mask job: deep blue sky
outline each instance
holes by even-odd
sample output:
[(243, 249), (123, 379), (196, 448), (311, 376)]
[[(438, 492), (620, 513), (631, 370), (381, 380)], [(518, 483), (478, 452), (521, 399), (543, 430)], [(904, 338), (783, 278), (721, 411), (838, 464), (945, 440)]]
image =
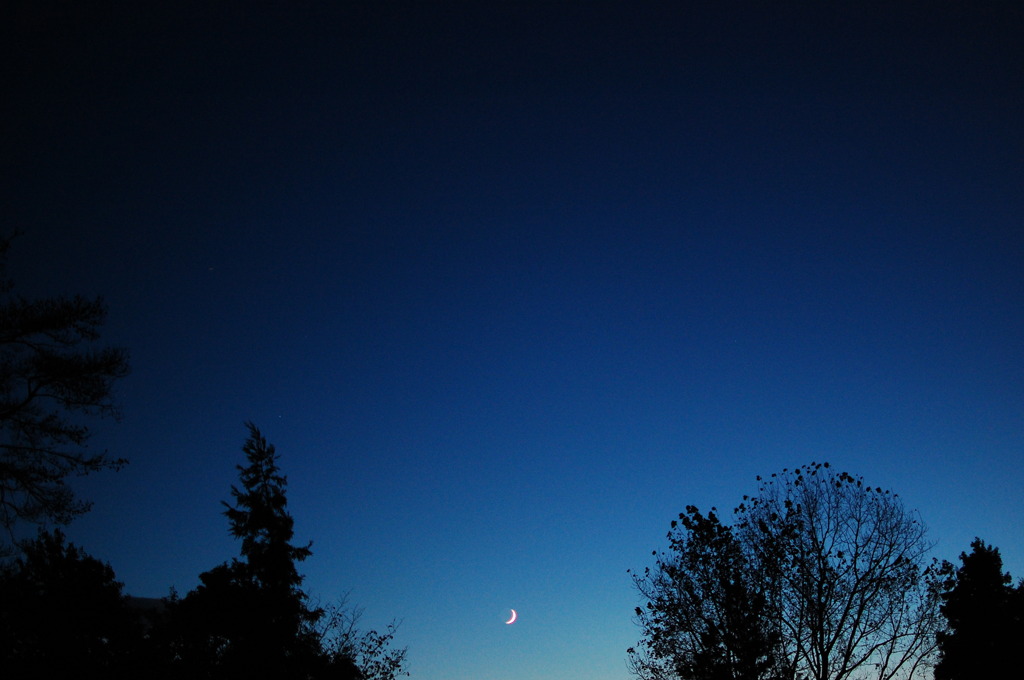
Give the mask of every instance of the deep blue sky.
[[(628, 569), (644, 567), (686, 504), (732, 508), (761, 474), (824, 459), (898, 492), (928, 523), (938, 558), (954, 559), (976, 535), (1001, 548), (1008, 569), (1024, 577), (1024, 13), (1015, 3), (757, 3), (716, 3), (672, 9), (632, 3), (297, 4), (288, 10), (131, 7), (38, 3), (2, 10), (2, 226), (25, 230), (12, 250), (12, 269), (22, 294), (101, 293), (111, 308), (104, 340), (131, 348), (134, 372), (119, 388), (124, 421), (98, 425), (93, 445), (133, 460), (125, 470), (81, 480), (95, 509), (69, 528), (71, 538), (111, 563), (131, 594), (154, 596), (193, 588), (199, 573), (237, 554), (219, 503), (229, 495), (249, 419), (278, 447), (299, 540), (314, 540), (306, 585), (327, 600), (350, 591), (371, 626), (399, 617), (413, 675), (420, 680), (608, 680), (626, 677), (625, 649), (637, 639)], [(514, 627), (501, 624), (511, 606), (521, 613)]]

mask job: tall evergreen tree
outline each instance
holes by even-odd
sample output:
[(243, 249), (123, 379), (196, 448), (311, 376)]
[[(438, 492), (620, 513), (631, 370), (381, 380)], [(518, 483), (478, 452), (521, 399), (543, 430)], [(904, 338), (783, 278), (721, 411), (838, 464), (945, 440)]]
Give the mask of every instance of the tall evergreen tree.
[(239, 466), (241, 488), (232, 485), (233, 504), (224, 503), (232, 535), (242, 541), (240, 557), (200, 575), (202, 584), (172, 609), (178, 633), (174, 651), (174, 663), (188, 675), (225, 678), (275, 677), (280, 678), (316, 677), (316, 668), (323, 664), (313, 624), (322, 616), (321, 610), (310, 607), (296, 564), (311, 555), (310, 545), (293, 546), (293, 519), (287, 510), (286, 479), (277, 466), (277, 453), (253, 424), (247, 423), (250, 435), (243, 448), (248, 464)]
[(390, 625), (385, 633), (359, 631), (356, 625), (361, 610), (349, 608), (344, 601), (325, 610), (310, 605), (296, 565), (311, 555), (310, 545), (293, 545), (293, 520), (287, 509), (286, 477), (279, 471), (276, 452), (255, 426), (248, 422), (249, 436), (243, 448), (248, 464), (239, 466), (240, 486), (232, 486), (233, 503), (224, 503), (232, 535), (241, 540), (241, 556), (199, 575), (202, 584), (182, 599), (171, 596), (166, 613), (153, 634), (157, 670), (149, 676), (170, 679), (250, 680), (257, 677), (283, 680), (392, 680), (404, 674), (405, 650), (390, 649), (397, 623)]
[(294, 520), (288, 512), (286, 494), (287, 478), (279, 472), (275, 447), (268, 443), (254, 424), (246, 423), (250, 435), (243, 448), (249, 465), (238, 465), (242, 490), (233, 485), (231, 493), (235, 500), (234, 506), (224, 502), (225, 512), (230, 524), (232, 535), (242, 541), (241, 554), (245, 558), (252, 578), (261, 589), (285, 591), (301, 601), (306, 597), (299, 588), (302, 578), (297, 571), (296, 562), (303, 561), (311, 555), (310, 543), (303, 547), (292, 546)]
[(1002, 571), (1002, 561), (998, 549), (985, 544), (979, 537), (971, 543), (972, 552), (961, 554), (962, 566), (953, 573), (953, 565), (947, 562), (945, 566), (949, 578), (941, 609), (948, 622), (948, 629), (938, 634), (940, 659), (935, 669), (935, 680), (964, 680), (1005, 675), (1007, 668), (1013, 667), (1020, 642), (1024, 637), (1024, 624), (1022, 620), (1024, 600), (1024, 585), (1012, 588), (1010, 575)]

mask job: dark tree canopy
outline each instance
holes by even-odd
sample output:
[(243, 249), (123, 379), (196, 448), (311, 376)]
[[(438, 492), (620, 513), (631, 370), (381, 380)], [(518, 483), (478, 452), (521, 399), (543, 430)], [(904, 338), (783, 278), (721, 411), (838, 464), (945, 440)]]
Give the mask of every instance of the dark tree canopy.
[(0, 239), (0, 521), (9, 531), (18, 520), (38, 523), (48, 520), (63, 524), (87, 510), (90, 504), (76, 498), (66, 482), (68, 477), (118, 467), (127, 461), (102, 454), (87, 454), (84, 449), (91, 434), (83, 419), (88, 416), (118, 416), (111, 394), (114, 381), (128, 374), (128, 352), (121, 348), (93, 348), (106, 317), (104, 301), (77, 296), (27, 300), (11, 292), (12, 286), (4, 271), (10, 238)]
[(705, 517), (691, 505), (672, 526), (669, 552), (657, 556), (656, 565), (633, 579), (646, 603), (636, 613), (645, 639), (629, 652), (634, 672), (644, 680), (714, 678), (839, 680), (870, 677), (882, 680), (914, 677), (930, 665), (939, 618), (937, 593), (931, 567), (925, 564), (925, 529), (915, 514), (904, 509), (896, 494), (867, 486), (861, 478), (831, 470), (828, 464), (813, 464), (762, 479), (757, 496), (745, 497), (735, 511), (736, 521), (732, 527), (722, 525), (714, 511)]
[(0, 571), (0, 665), (6, 678), (109, 677), (135, 677), (142, 658), (143, 630), (139, 616), (130, 609), (111, 568), (65, 540), (64, 535), (58, 530), (51, 533), (41, 532), (36, 540), (23, 542), (21, 557)]
[(311, 606), (296, 565), (311, 555), (310, 546), (293, 546), (293, 520), (287, 510), (286, 479), (277, 466), (277, 454), (254, 425), (248, 424), (249, 436), (243, 448), (248, 464), (238, 466), (241, 485), (232, 487), (233, 504), (224, 503), (232, 534), (241, 541), (241, 555), (200, 575), (201, 584), (182, 599), (175, 594), (161, 602), (123, 596), (112, 569), (65, 541), (62, 532), (41, 532), (36, 540), (21, 543), (22, 555), (0, 567), (0, 674), (13, 680), (46, 680), (59, 677), (78, 677), (237, 680), (272, 677), (281, 680), (392, 680), (407, 673), (404, 669), (406, 651), (391, 649), (397, 625), (391, 624), (384, 633), (357, 629), (361, 610), (347, 607), (345, 599), (328, 607)]
[(667, 536), (670, 544), (668, 553), (655, 553), (656, 564), (633, 576), (634, 584), (647, 603), (634, 611), (646, 638), (640, 650), (629, 649), (631, 668), (641, 678), (679, 678), (683, 680), (724, 680), (730, 678), (753, 680), (781, 677), (778, 632), (771, 630), (765, 596), (751, 587), (746, 575), (751, 566), (731, 527), (721, 524), (714, 508), (705, 516), (694, 506), (688, 506)]
[(935, 669), (935, 680), (972, 680), (976, 678), (1005, 676), (1007, 669), (1017, 666), (1018, 647), (1024, 638), (1024, 582), (1013, 588), (1009, 574), (1002, 571), (1002, 560), (998, 550), (977, 538), (971, 543), (972, 553), (961, 553), (962, 566), (957, 569), (950, 563), (944, 563), (947, 576), (947, 590), (942, 596), (942, 612), (947, 621), (947, 630), (938, 633), (940, 659)]

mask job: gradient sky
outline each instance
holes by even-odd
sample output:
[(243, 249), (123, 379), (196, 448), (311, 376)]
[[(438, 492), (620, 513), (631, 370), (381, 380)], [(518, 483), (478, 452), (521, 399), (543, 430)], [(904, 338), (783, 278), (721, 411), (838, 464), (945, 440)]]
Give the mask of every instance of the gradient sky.
[[(290, 2), (290, 10), (180, 3), (159, 12), (133, 4), (9, 3), (0, 12), (3, 88), (1, 226), (25, 231), (12, 247), (11, 268), (20, 292), (103, 294), (111, 309), (104, 340), (130, 348), (134, 373), (118, 387), (124, 421), (97, 424), (92, 447), (131, 458), (130, 467), (79, 481), (95, 509), (69, 527), (69, 537), (111, 564), (132, 595), (158, 596), (195, 587), (199, 573), (238, 554), (219, 503), (228, 498), (250, 419), (278, 446), (299, 541), (314, 540), (305, 585), (327, 601), (348, 592), (372, 627), (403, 619), (398, 637), (417, 680), (612, 680), (626, 677), (625, 649), (637, 641), (628, 568), (643, 568), (684, 506), (732, 508), (762, 474), (821, 460), (894, 490), (922, 514), (940, 558), (954, 559), (977, 535), (998, 546), (1011, 573), (1024, 577), (1024, 17), (1017, 3), (680, 3), (366, 3)], [(521, 620), (502, 625), (513, 606)]]

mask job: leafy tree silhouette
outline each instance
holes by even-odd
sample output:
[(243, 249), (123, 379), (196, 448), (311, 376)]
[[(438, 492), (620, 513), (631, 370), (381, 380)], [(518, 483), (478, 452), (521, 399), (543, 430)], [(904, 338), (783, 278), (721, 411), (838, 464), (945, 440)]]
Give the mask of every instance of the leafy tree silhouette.
[(745, 576), (750, 565), (731, 528), (721, 523), (714, 508), (705, 516), (694, 506), (688, 506), (671, 525), (669, 553), (656, 554), (656, 566), (633, 576), (635, 587), (648, 602), (634, 611), (646, 638), (640, 650), (629, 648), (631, 670), (642, 679), (676, 677), (686, 680), (716, 680), (730, 678), (760, 679), (777, 677), (783, 660), (779, 654), (779, 635), (766, 625), (770, 621), (764, 596), (753, 589)]
[(1024, 580), (1013, 589), (1010, 574), (1002, 572), (1002, 560), (997, 548), (985, 544), (979, 537), (971, 543), (971, 554), (961, 553), (962, 566), (957, 570), (949, 561), (944, 563), (947, 590), (942, 594), (943, 603), (941, 609), (948, 622), (948, 629), (937, 634), (940, 659), (935, 669), (935, 680), (962, 680), (1005, 675), (1007, 669), (1013, 667), (1020, 642), (1024, 637)]
[(35, 540), (22, 542), (22, 555), (0, 572), (0, 662), (5, 678), (12, 680), (35, 678), (82, 677), (135, 678), (143, 664), (144, 628), (138, 614), (130, 609), (111, 568), (65, 540), (63, 532), (41, 532)]
[(127, 350), (120, 348), (88, 348), (89, 343), (97, 339), (107, 311), (101, 298), (87, 299), (80, 296), (27, 300), (11, 292), (13, 285), (6, 275), (6, 257), (12, 237), (0, 237), (0, 522), (13, 537), (13, 525), (20, 520), (37, 523), (50, 520), (62, 525), (89, 509), (89, 503), (76, 499), (65, 478), (122, 466), (127, 461), (102, 454), (85, 454), (83, 448), (90, 436), (89, 428), (81, 422), (81, 415), (118, 416), (110, 394), (114, 381), (129, 374)]
[(338, 680), (395, 680), (398, 676), (409, 675), (404, 667), (407, 649), (391, 649), (398, 624), (394, 622), (388, 625), (385, 632), (380, 633), (375, 630), (361, 631), (357, 626), (364, 610), (348, 606), (347, 596), (324, 607), (324, 615), (314, 628), (319, 639), (323, 657), (327, 665), (324, 676)]

